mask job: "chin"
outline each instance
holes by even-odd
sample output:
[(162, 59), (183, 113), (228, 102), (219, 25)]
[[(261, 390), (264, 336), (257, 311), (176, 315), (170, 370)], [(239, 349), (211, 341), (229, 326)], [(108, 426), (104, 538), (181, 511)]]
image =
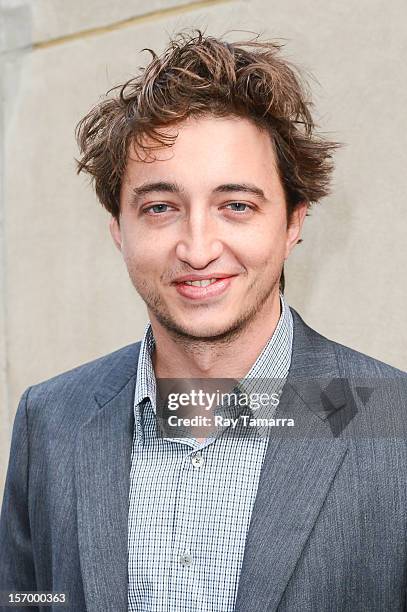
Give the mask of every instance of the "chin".
[(238, 321), (232, 318), (227, 320), (219, 321), (219, 318), (209, 317), (201, 317), (200, 320), (192, 321), (190, 316), (189, 320), (183, 321), (180, 317), (178, 320), (175, 318), (165, 320), (161, 319), (161, 323), (169, 330), (181, 337), (187, 338), (191, 340), (213, 341), (225, 339), (232, 337), (240, 328)]
[(226, 333), (229, 332), (230, 326), (208, 325), (200, 326), (189, 325), (184, 327), (185, 333), (193, 337), (203, 339), (208, 338), (212, 338), (222, 336)]

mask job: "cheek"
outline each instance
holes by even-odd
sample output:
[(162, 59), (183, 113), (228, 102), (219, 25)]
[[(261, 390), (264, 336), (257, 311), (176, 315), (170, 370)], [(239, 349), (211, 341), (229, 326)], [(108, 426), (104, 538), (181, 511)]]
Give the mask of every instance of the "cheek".
[(160, 245), (154, 245), (151, 241), (135, 240), (133, 236), (132, 242), (124, 241), (122, 245), (122, 252), (123, 258), (128, 269), (132, 274), (132, 276), (151, 278), (164, 269), (165, 262), (162, 255)]
[(249, 240), (239, 246), (239, 251), (242, 255), (242, 259), (249, 268), (261, 268), (278, 266), (284, 260), (285, 252), (285, 226), (283, 225), (277, 227), (268, 225), (267, 227), (258, 228), (258, 230), (251, 235)]

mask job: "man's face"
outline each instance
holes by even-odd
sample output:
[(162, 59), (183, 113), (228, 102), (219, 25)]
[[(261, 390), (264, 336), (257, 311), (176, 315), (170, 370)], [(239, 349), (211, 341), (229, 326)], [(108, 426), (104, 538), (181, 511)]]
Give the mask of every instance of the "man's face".
[[(284, 261), (297, 241), (306, 210), (305, 203), (296, 212), (288, 229), (285, 197), (278, 173), (270, 136), (244, 118), (191, 118), (177, 126), (178, 137), (172, 147), (154, 151), (155, 161), (140, 161), (134, 153), (130, 155), (121, 188), (120, 203), (120, 225), (112, 217), (110, 227), (114, 241), (121, 251), (134, 286), (146, 304), (151, 322), (184, 338), (203, 339), (228, 338), (266, 316), (278, 299), (280, 275)], [(203, 287), (190, 283), (204, 278)], [(176, 128), (167, 128), (168, 133), (174, 134)]]

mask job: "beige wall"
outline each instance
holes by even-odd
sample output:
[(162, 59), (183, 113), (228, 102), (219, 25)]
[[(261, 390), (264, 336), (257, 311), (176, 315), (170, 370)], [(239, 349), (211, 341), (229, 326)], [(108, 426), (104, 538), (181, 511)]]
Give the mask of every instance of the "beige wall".
[(0, 11), (1, 124), (0, 181), (1, 312), (0, 317), (0, 497), (4, 479), (13, 416), (21, 393), (28, 386), (139, 339), (146, 323), (145, 308), (130, 284), (123, 263), (108, 234), (108, 215), (98, 204), (85, 178), (76, 177), (73, 158), (77, 154), (73, 131), (76, 122), (106, 89), (131, 76), (148, 56), (139, 52), (144, 46), (162, 50), (170, 33), (187, 26), (206, 27), (209, 33), (220, 34), (233, 28), (264, 32), (268, 36), (287, 39), (287, 55), (315, 75), (314, 91), (320, 125), (330, 136), (348, 143), (339, 154), (334, 192), (306, 221), (303, 244), (298, 246), (286, 270), (288, 300), (312, 326), (329, 337), (403, 369), (407, 369), (406, 342), (407, 338), (405, 265), (407, 253), (405, 204), (407, 155), (407, 132), (405, 125), (407, 86), (405, 65), (407, 5), (404, 0), (346, 0), (339, 2), (288, 0), (260, 0), (183, 2), (179, 0), (130, 1), (36, 0), (27, 1), (3, 0)]

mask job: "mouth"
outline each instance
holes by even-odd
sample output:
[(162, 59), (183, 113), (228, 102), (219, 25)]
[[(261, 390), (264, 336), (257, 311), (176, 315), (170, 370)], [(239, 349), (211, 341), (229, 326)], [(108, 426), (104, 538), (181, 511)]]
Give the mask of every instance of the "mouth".
[(180, 295), (191, 300), (202, 300), (220, 296), (227, 292), (235, 276), (228, 276), (230, 277), (195, 280), (186, 280), (175, 283), (175, 288)]

